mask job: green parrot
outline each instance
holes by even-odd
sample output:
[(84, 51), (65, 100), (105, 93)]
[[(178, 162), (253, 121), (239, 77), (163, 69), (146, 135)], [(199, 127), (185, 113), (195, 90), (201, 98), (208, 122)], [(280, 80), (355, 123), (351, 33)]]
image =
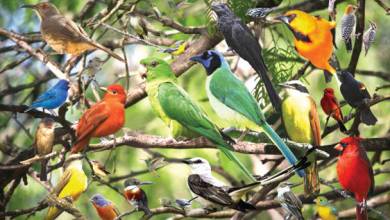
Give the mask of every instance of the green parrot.
[[(244, 129), (248, 129), (259, 132), (264, 132), (269, 138), (278, 148), (291, 165), (296, 165), (298, 161), (294, 154), (267, 122), (256, 101), (242, 82), (232, 73), (228, 64), (222, 55), (218, 51), (209, 50), (200, 55), (189, 58), (193, 61), (201, 63), (206, 70), (208, 77), (207, 76), (206, 86), (207, 94), (211, 105), (216, 113), (222, 118), (226, 119), (233, 125), (238, 128)], [(305, 175), (304, 171), (299, 168), (296, 172), (301, 178)]]
[(222, 133), (216, 125), (211, 122), (211, 121), (205, 113), (190, 97), (183, 89), (176, 84), (176, 78), (169, 64), (163, 60), (155, 58), (147, 58), (140, 61), (147, 68), (146, 78), (146, 90), (153, 109), (158, 116), (169, 126), (176, 125), (180, 125), (206, 138), (212, 142), (232, 161), (253, 181), (255, 181), (254, 177), (231, 151), (233, 149), (230, 143), (234, 142), (230, 137)]

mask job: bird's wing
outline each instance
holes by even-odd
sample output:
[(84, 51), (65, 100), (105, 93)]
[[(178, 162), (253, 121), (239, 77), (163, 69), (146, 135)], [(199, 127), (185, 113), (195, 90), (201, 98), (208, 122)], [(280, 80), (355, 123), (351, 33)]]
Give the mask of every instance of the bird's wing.
[(287, 206), (288, 206), (290, 211), (296, 216), (301, 216), (301, 210), (303, 206), (301, 200), (294, 195), (291, 191), (290, 191), (283, 193), (283, 197)]
[(221, 187), (217, 187), (210, 184), (204, 181), (199, 175), (193, 174), (188, 177), (188, 185), (192, 192), (200, 196), (205, 199), (220, 205), (226, 206), (230, 206), (233, 202), (231, 198), (227, 192)]
[(47, 101), (55, 98), (56, 96), (56, 92), (53, 90), (50, 89), (48, 90), (39, 96), (33, 103), (38, 103)]
[(54, 194), (58, 196), (69, 181), (72, 175), (72, 174), (67, 168), (61, 177), (60, 180), (54, 188), (53, 191)]
[[(62, 15), (57, 15), (51, 18), (56, 20), (56, 22), (47, 22), (47, 24), (44, 24), (49, 28), (58, 29), (58, 25), (62, 26), (61, 31), (55, 31), (56, 37), (61, 37), (65, 39), (72, 39), (75, 41), (81, 41), (79, 42), (87, 41), (91, 41), (88, 36), (86, 32), (79, 26), (76, 23)], [(52, 25), (56, 25), (52, 27), (49, 26)]]
[(361, 144), (359, 147), (360, 158), (362, 159), (362, 163), (365, 164), (363, 165), (369, 169), (369, 175), (371, 180), (370, 193), (372, 193), (373, 192), (375, 187), (375, 183), (373, 169), (366, 152), (365, 151), (363, 146)]
[(218, 129), (209, 119), (196, 103), (193, 101), (191, 99), (185, 91), (171, 82), (164, 82), (159, 85), (158, 92), (158, 100), (163, 110), (168, 117), (178, 122), (189, 129), (202, 135), (214, 142), (223, 146), (227, 145), (224, 140)]
[(341, 108), (337, 99), (335, 95), (333, 95), (331, 99), (334, 104), (336, 105), (341, 117), (342, 120), (343, 118), (343, 114)]
[(96, 104), (86, 111), (81, 118), (77, 127), (76, 134), (78, 140), (82, 140), (86, 137), (90, 135), (94, 130), (108, 118), (109, 114), (109, 110), (106, 106), (106, 104), (101, 102)]
[(362, 94), (364, 98), (371, 99), (371, 96), (368, 91), (364, 84), (358, 81), (359, 85), (359, 90), (360, 88), (361, 94)]
[[(225, 68), (219, 68), (213, 75), (209, 85), (212, 93), (219, 101), (223, 103), (230, 108), (244, 116), (257, 124), (261, 124), (261, 119), (263, 119), (263, 116), (258, 106), (256, 101), (242, 82), (233, 75), (230, 71)], [(221, 71), (226, 71), (226, 73), (221, 73)]]
[(316, 146), (320, 146), (321, 144), (321, 132), (319, 118), (315, 102), (310, 96), (311, 108), (309, 113), (310, 123), (310, 124), (312, 131), (314, 142), (312, 143)]

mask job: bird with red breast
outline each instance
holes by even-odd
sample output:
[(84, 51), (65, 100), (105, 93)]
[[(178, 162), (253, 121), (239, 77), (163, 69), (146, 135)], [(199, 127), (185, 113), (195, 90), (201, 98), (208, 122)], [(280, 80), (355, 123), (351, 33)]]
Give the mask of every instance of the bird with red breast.
[(84, 113), (80, 119), (76, 129), (76, 141), (71, 150), (72, 153), (77, 153), (84, 150), (89, 143), (90, 139), (94, 137), (104, 137), (115, 133), (120, 130), (123, 126), (125, 122), (125, 111), (126, 93), (123, 87), (117, 84), (109, 85), (106, 89), (106, 93), (101, 101), (92, 106)]
[(353, 193), (357, 203), (356, 208), (356, 220), (368, 220), (366, 202), (369, 192), (373, 191), (375, 185), (374, 180), (373, 170), (366, 153), (361, 143), (363, 139), (359, 137), (351, 136), (343, 139), (334, 148), (342, 153), (339, 157), (337, 165), (337, 170), (338, 180), (343, 189)]
[(347, 130), (343, 122), (343, 115), (339, 104), (335, 96), (334, 91), (332, 88), (325, 88), (324, 90), (324, 94), (321, 100), (321, 106), (325, 114), (329, 116), (327, 120), (328, 122), (329, 117), (330, 117), (334, 118), (337, 122), (340, 129), (344, 134)]
[(114, 220), (119, 216), (119, 212), (111, 201), (106, 200), (102, 195), (98, 194), (96, 194), (91, 198), (91, 202), (95, 208), (101, 220)]

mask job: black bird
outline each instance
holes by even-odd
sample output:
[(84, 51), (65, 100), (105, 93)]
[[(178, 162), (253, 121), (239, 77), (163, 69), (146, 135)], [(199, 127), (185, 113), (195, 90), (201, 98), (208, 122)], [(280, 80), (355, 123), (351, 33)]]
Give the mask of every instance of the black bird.
[(249, 63), (258, 74), (263, 81), (269, 96), (271, 102), (273, 106), (276, 110), (280, 112), (281, 106), (281, 100), (278, 94), (275, 90), (272, 84), (270, 79), (267, 74), (268, 71), (263, 59), (262, 56), (261, 48), (257, 39), (253, 35), (247, 26), (231, 11), (227, 5), (223, 4), (214, 4), (210, 7), (214, 10), (218, 17), (218, 27), (224, 36), (226, 42), (228, 46), (232, 49), (241, 57)]
[(364, 84), (356, 80), (352, 75), (352, 74), (347, 71), (342, 71), (337, 75), (341, 82), (340, 90), (345, 100), (348, 104), (354, 108), (361, 107), (360, 117), (361, 121), (367, 125), (376, 125), (377, 119), (368, 106), (366, 105), (367, 101), (371, 99), (371, 97), (367, 89)]

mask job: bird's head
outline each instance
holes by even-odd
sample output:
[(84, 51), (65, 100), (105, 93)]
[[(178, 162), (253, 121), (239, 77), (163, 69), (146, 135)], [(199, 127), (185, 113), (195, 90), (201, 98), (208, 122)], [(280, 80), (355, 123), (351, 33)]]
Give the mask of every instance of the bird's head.
[(126, 180), (125, 179), (124, 185), (126, 188), (131, 187), (138, 187), (142, 185), (149, 185), (153, 183), (150, 181), (143, 181), (143, 182), (136, 178), (131, 178)]
[(104, 100), (113, 99), (117, 100), (123, 104), (127, 103), (126, 102), (126, 97), (127, 97), (126, 93), (124, 89), (121, 85), (117, 84), (114, 84), (107, 87), (108, 88), (100, 87), (100, 89), (101, 89), (107, 92), (106, 93), (104, 96)]
[(211, 9), (220, 17), (221, 16), (232, 14), (231, 10), (230, 9), (226, 4), (222, 3), (216, 3), (211, 5)]
[(288, 27), (293, 33), (295, 38), (301, 41), (309, 42), (310, 40), (307, 35), (315, 30), (317, 26), (316, 20), (318, 20), (319, 19), (305, 12), (298, 10), (291, 10), (289, 11), (288, 11), (284, 14), (275, 18), (276, 21), (280, 21), (288, 26)]
[(345, 9), (345, 12), (344, 13), (348, 15), (350, 14), (354, 14), (358, 8), (356, 5), (349, 4)]
[(151, 57), (153, 58), (147, 58), (140, 61), (140, 62), (146, 69), (146, 73), (142, 74), (142, 78), (146, 78), (147, 81), (151, 81), (164, 78), (175, 79), (176, 77), (173, 73), (171, 68), (169, 64), (165, 61), (161, 59), (155, 58)]
[(55, 86), (55, 87), (60, 89), (63, 90), (68, 90), (69, 88), (69, 81), (67, 80), (62, 79), (60, 80), (59, 80)]
[(322, 196), (320, 196), (316, 198), (315, 201), (318, 206), (325, 206), (329, 205), (329, 201), (324, 197)]
[(378, 29), (377, 28), (376, 22), (375, 24), (373, 21), (369, 21), (369, 27), (374, 30)]
[(325, 88), (324, 91), (324, 95), (334, 95), (334, 90), (331, 88)]
[(51, 118), (43, 118), (40, 123), (39, 125), (39, 129), (47, 129), (54, 130), (54, 125), (55, 123), (53, 119)]
[(334, 148), (339, 151), (342, 152), (343, 152), (347, 149), (352, 151), (360, 149), (358, 148), (362, 139), (363, 138), (361, 138), (357, 136), (351, 136), (349, 137), (343, 138)]
[(289, 81), (282, 83), (281, 83), (278, 85), (287, 90), (288, 95), (303, 94), (309, 95), (309, 93), (307, 89), (303, 83), (301, 81), (297, 80), (291, 80), (293, 81)]
[(225, 62), (226, 62), (223, 56), (223, 55), (216, 51), (210, 50), (208, 50), (201, 54), (190, 58), (191, 61), (197, 62), (203, 65), (207, 72), (207, 75), (210, 75), (217, 69)]
[(351, 73), (345, 70), (341, 70), (343, 71), (338, 71), (337, 74), (337, 76), (341, 83), (345, 83), (345, 82), (349, 81), (354, 78)]
[(22, 8), (29, 8), (34, 9), (37, 13), (40, 19), (42, 20), (43, 17), (48, 17), (50, 16), (59, 14), (59, 12), (57, 8), (51, 3), (47, 2), (41, 2), (41, 3), (30, 5), (32, 4), (23, 5)]
[(105, 206), (110, 204), (110, 202), (106, 200), (103, 196), (99, 194), (96, 194), (92, 197), (91, 197), (90, 201), (95, 205), (100, 207)]
[(211, 167), (209, 163), (206, 159), (198, 157), (194, 158), (192, 158), (183, 160), (183, 163), (188, 164), (191, 168), (193, 174), (207, 174), (211, 173)]

